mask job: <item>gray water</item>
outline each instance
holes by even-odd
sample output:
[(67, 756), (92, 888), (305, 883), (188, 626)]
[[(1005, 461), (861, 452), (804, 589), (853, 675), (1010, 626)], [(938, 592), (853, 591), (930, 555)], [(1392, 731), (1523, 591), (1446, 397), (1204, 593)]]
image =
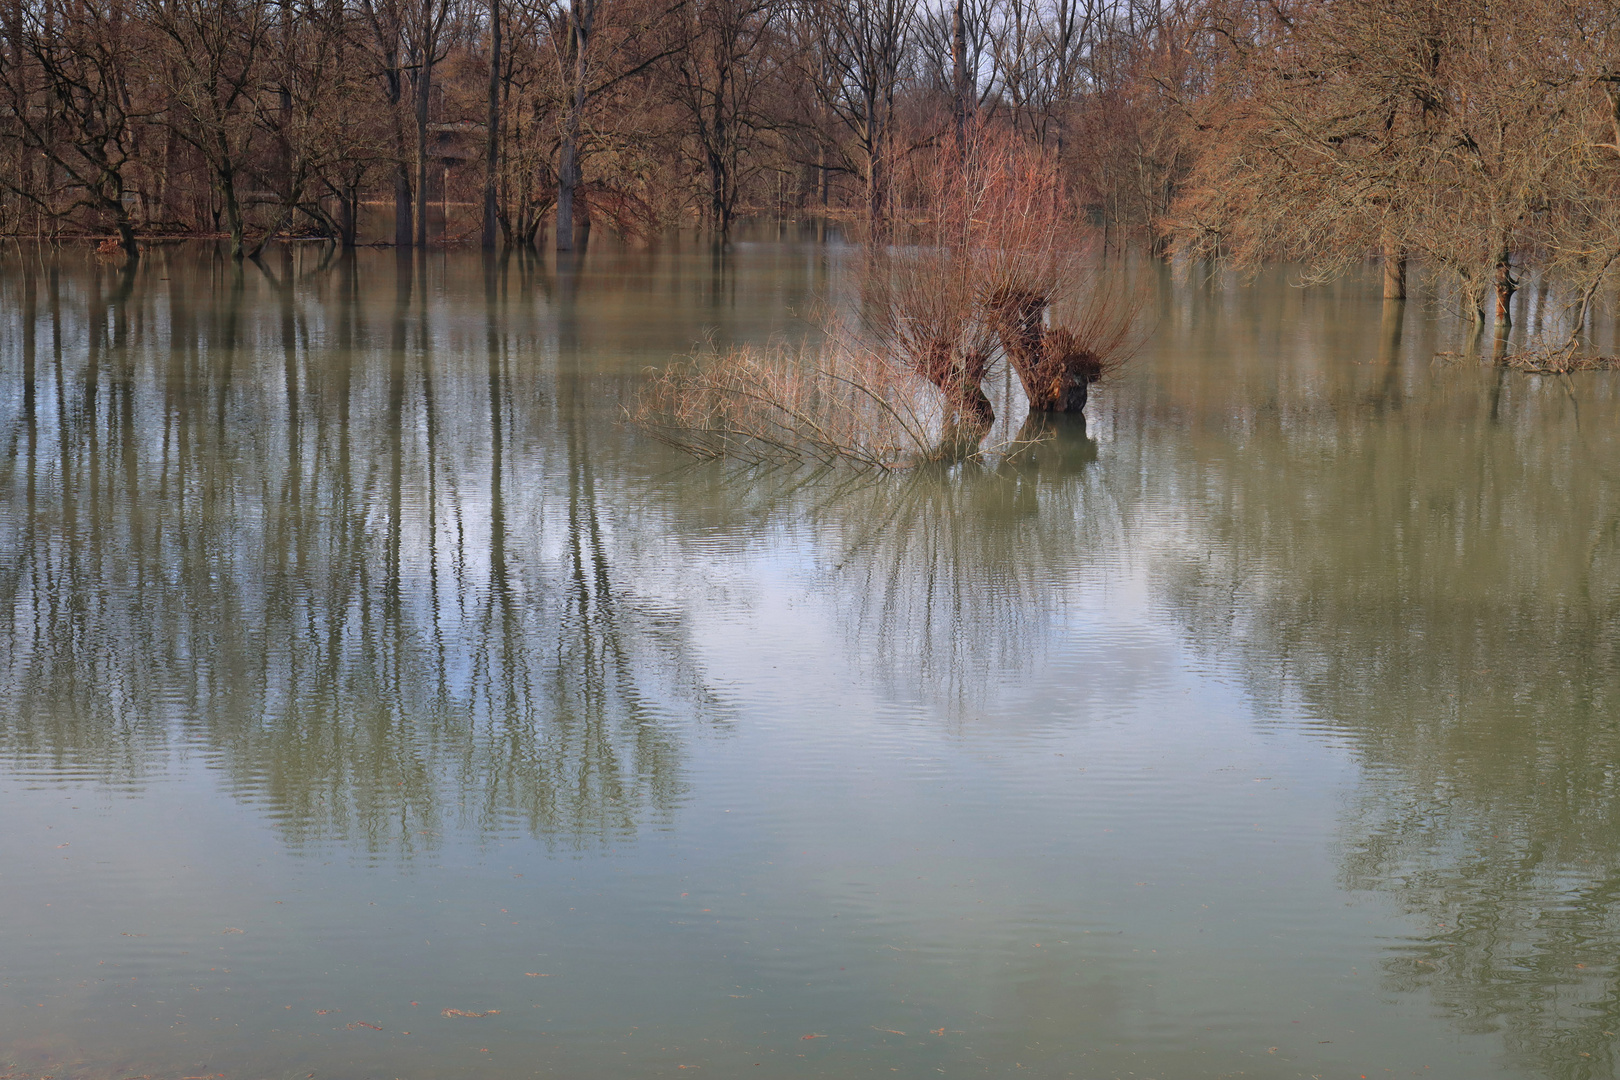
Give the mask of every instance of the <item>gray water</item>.
[(1247, 288), (1156, 280), (1151, 341), (1087, 411), (1024, 459), (861, 482), (691, 463), (621, 423), (646, 372), (707, 337), (721, 343), (789, 337), (845, 277), (848, 249), (788, 242), (592, 253), (578, 265), (299, 249), (241, 269), (191, 248), (158, 249), (132, 273), (82, 252), (7, 251), (0, 269), (0, 1077), (17, 1078), (861, 1077), (1614, 1077), (1620, 996), (1620, 376), (1540, 378), (1432, 358), (1456, 347), (1462, 327), (1416, 301), (1393, 319), (1367, 284), (1300, 291), (1279, 272)]

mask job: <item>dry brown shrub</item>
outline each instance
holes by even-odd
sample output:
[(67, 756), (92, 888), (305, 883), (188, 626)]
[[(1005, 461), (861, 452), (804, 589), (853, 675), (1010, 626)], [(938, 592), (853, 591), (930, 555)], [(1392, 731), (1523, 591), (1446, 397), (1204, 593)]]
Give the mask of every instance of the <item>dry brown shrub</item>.
[(1620, 357), (1580, 355), (1572, 342), (1559, 346), (1533, 346), (1520, 352), (1508, 354), (1501, 358), (1501, 363), (1516, 370), (1534, 374), (1568, 374), (1576, 372), (1620, 370)]
[[(1529, 374), (1564, 375), (1580, 372), (1613, 371), (1620, 370), (1620, 357), (1585, 355), (1579, 352), (1578, 342), (1568, 340), (1559, 345), (1546, 341), (1532, 341), (1516, 352), (1499, 351), (1491, 360), (1495, 364)], [(1449, 366), (1481, 362), (1484, 358), (1475, 352), (1446, 351), (1435, 353), (1432, 363)]]
[(632, 421), (659, 440), (702, 458), (726, 457), (753, 463), (808, 462), (890, 470), (916, 463), (935, 453), (936, 409), (929, 388), (910, 369), (898, 367), (876, 352), (831, 343), (820, 349), (780, 345), (701, 352), (660, 372), (643, 390), (632, 413)]

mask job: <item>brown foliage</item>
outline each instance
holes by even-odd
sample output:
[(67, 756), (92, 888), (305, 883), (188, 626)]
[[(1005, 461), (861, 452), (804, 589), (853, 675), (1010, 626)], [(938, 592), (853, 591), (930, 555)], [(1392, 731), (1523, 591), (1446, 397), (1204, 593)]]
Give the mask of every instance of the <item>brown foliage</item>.
[(833, 340), (820, 347), (741, 348), (704, 353), (671, 365), (648, 383), (631, 414), (631, 420), (659, 440), (702, 458), (728, 457), (756, 464), (797, 461), (887, 470), (920, 462), (937, 454), (927, 388), (912, 369), (896, 366), (877, 353)]
[(1198, 161), (1171, 223), (1177, 247), (1186, 254), (1248, 268), (1273, 258), (1302, 260), (1316, 278), (1333, 276), (1370, 254), (1383, 252), (1397, 278), (1408, 254), (1439, 270), (1469, 314), (1482, 319), (1494, 290), (1497, 321), (1505, 321), (1524, 266), (1538, 261), (1565, 281), (1574, 300), (1587, 283), (1610, 274), (1620, 255), (1612, 221), (1620, 168), (1613, 58), (1620, 35), (1620, 9), (1602, 0), (1535, 0), (1508, 8), (1483, 0), (1436, 5), (1427, 0), (1309, 0), (1282, 6), (1235, 2), (1211, 4), (1211, 25), (1227, 49), (1213, 86), (1195, 110), (1206, 135), (1198, 144)]
[(1573, 343), (1566, 343), (1560, 346), (1541, 345), (1503, 356), (1500, 362), (1508, 367), (1531, 374), (1546, 374), (1563, 375), (1577, 372), (1598, 371), (1610, 371), (1620, 369), (1620, 357), (1584, 355), (1578, 352)]

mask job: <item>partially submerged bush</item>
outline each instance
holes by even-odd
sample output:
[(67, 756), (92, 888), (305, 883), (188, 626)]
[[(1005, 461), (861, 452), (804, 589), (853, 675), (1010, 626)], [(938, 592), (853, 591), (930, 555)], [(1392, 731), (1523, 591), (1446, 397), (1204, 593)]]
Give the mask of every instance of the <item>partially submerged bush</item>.
[[(1580, 372), (1620, 371), (1620, 357), (1583, 354), (1580, 350), (1580, 343), (1572, 338), (1558, 345), (1545, 340), (1533, 340), (1515, 352), (1506, 352), (1506, 343), (1499, 341), (1496, 354), (1491, 358), (1494, 363), (1507, 368), (1530, 374), (1563, 375)], [(1472, 351), (1460, 352), (1437, 352), (1432, 360), (1437, 364), (1450, 365), (1482, 362), (1480, 354)]]
[(697, 354), (664, 370), (644, 389), (631, 418), (660, 440), (700, 457), (728, 457), (758, 463), (794, 460), (890, 469), (925, 458), (932, 449), (933, 408), (928, 389), (911, 370), (898, 367), (875, 352), (833, 347), (820, 350), (779, 346)]
[(1579, 353), (1575, 344), (1571, 342), (1559, 347), (1534, 346), (1520, 352), (1508, 354), (1501, 358), (1502, 364), (1520, 371), (1536, 374), (1567, 374), (1575, 372), (1620, 370), (1620, 358), (1614, 357), (1583, 355)]
[(629, 418), (658, 440), (701, 458), (728, 458), (754, 464), (805, 463), (886, 471), (989, 455), (1009, 456), (1045, 435), (1031, 427), (987, 445), (985, 427), (961, 421), (943, 408), (933, 385), (911, 367), (898, 365), (880, 352), (832, 340), (821, 345), (750, 347), (702, 351), (661, 371), (643, 389)]

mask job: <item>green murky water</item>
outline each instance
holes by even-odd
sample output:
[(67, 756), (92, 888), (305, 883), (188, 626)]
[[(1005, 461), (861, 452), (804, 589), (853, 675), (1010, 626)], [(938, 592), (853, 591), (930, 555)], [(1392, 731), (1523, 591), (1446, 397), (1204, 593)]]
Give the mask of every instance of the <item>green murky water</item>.
[(644, 371), (709, 333), (722, 342), (791, 334), (844, 269), (841, 250), (779, 241), (744, 245), (723, 261), (697, 250), (595, 251), (575, 270), (438, 253), (413, 267), (384, 252), (325, 262), (314, 248), (242, 272), (184, 249), (155, 252), (131, 277), (84, 254), (6, 253), (0, 278), (0, 1076), (302, 1078), (1039, 1076), (1044, 1077), (1614, 1077), (1620, 1028), (1620, 376), (1540, 379), (1430, 360), (1455, 342), (1455, 325), (1416, 303), (1393, 325), (1370, 288), (1295, 291), (1280, 279), (1225, 291), (1160, 282), (1155, 335), (1134, 366), (1029, 462), (849, 485), (688, 464), (619, 423)]

